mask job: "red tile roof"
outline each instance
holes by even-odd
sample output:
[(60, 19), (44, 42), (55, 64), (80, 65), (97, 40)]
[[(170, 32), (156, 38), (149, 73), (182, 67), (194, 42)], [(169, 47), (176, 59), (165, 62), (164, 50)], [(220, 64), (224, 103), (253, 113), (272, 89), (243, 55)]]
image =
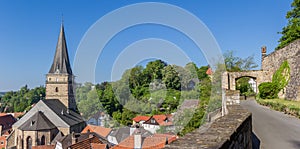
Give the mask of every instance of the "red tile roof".
[(6, 137), (4, 136), (0, 136), (0, 142), (3, 142), (3, 144), (0, 144), (0, 147), (1, 149), (6, 147)]
[[(157, 134), (150, 136), (143, 139), (142, 137), (142, 148), (145, 149), (160, 149), (165, 147), (166, 143), (166, 139), (168, 139), (168, 143), (172, 142), (172, 141), (176, 140), (177, 136), (173, 135), (165, 134)], [(112, 148), (113, 149), (130, 149), (134, 148), (134, 135), (130, 136), (120, 143)]]
[(159, 134), (157, 133), (152, 136), (153, 137), (163, 137), (167, 139), (168, 139), (168, 143), (170, 143), (174, 141), (178, 138), (178, 136), (170, 134)]
[(92, 145), (91, 144), (93, 143), (102, 144), (102, 143), (97, 137), (93, 136), (93, 137), (86, 139), (82, 141), (76, 143), (67, 147), (70, 149), (92, 149)]
[(208, 68), (206, 72), (207, 75), (212, 75), (213, 72), (211, 68)]
[(147, 116), (137, 116), (133, 118), (133, 122), (134, 121), (138, 123), (141, 121), (146, 121), (151, 117)]
[(16, 112), (11, 114), (16, 118), (20, 118), (19, 117), (24, 115), (26, 113), (24, 112)]
[(0, 113), (0, 116), (11, 115), (16, 118), (18, 118), (26, 113), (22, 112), (16, 112), (14, 113)]
[(41, 145), (39, 146), (32, 146), (32, 149), (55, 149), (55, 145)]
[(101, 144), (95, 143), (91, 143), (91, 149), (106, 149), (107, 148), (107, 144)]
[(4, 116), (8, 114), (6, 113), (0, 113), (0, 116)]
[(88, 131), (91, 132), (97, 133), (99, 135), (105, 138), (108, 136), (112, 129), (103, 127), (102, 126), (88, 125), (82, 130), (81, 134), (82, 133), (87, 133)]
[[(158, 125), (165, 126), (173, 125), (172, 124), (172, 122), (171, 118), (172, 120), (172, 115), (170, 114), (163, 114), (161, 115), (154, 115), (150, 118), (153, 119), (151, 118), (155, 119), (156, 123), (158, 123)], [(148, 123), (152, 120), (149, 120), (151, 119), (147, 120), (148, 121), (144, 123)]]

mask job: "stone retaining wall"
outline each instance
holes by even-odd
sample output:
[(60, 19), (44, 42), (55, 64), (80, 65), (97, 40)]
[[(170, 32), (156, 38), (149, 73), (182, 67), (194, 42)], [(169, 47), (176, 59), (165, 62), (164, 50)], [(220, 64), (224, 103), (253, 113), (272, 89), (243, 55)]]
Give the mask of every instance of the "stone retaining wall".
[(289, 64), (290, 68), (291, 78), (287, 86), (285, 96), (288, 99), (296, 100), (300, 100), (299, 94), (300, 88), (300, 56), (299, 58), (300, 52), (300, 40), (297, 40), (292, 43), (281, 49), (277, 50), (266, 56), (262, 58), (262, 65), (261, 63), (262, 70), (268, 72), (268, 75), (271, 76), (275, 73), (275, 71), (279, 68), (283, 61), (287, 60)]
[(201, 148), (218, 149), (232, 149), (239, 148), (248, 149), (252, 149), (252, 136), (251, 138), (252, 130), (252, 117), (250, 113), (238, 105), (232, 105), (228, 107), (229, 113), (223, 117), (220, 118), (210, 124), (206, 124), (193, 132), (189, 133), (168, 145), (165, 147), (168, 149), (197, 149)]
[(229, 105), (236, 105), (240, 104), (240, 91), (238, 90), (226, 90), (226, 104)]

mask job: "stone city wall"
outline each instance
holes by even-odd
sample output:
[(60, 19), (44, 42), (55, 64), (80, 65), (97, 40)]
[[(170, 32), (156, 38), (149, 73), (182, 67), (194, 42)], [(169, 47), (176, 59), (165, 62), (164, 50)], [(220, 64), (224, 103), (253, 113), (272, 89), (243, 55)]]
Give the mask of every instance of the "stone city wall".
[(252, 117), (250, 113), (238, 105), (232, 105), (228, 107), (229, 113), (210, 124), (207, 124), (192, 132), (182, 137), (177, 140), (166, 146), (166, 148), (171, 149), (185, 149), (183, 148), (192, 149), (206, 148), (215, 149), (233, 149), (237, 148), (250, 149), (252, 148)]
[(285, 60), (287, 60), (289, 64), (290, 68), (290, 75), (291, 77), (289, 82), (286, 88), (285, 98), (293, 100), (300, 100), (299, 94), (300, 86), (300, 57), (299, 59), (300, 51), (300, 40), (297, 40), (292, 43), (281, 49), (275, 51), (269, 54), (270, 55), (263, 56), (262, 61), (262, 70), (268, 73), (268, 75), (272, 77), (275, 72)]

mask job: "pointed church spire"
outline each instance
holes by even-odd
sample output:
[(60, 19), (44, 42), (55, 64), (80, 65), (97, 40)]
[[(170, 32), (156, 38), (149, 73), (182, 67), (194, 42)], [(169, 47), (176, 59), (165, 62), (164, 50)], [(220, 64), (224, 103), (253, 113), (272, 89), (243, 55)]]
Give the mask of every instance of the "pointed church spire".
[(68, 52), (67, 47), (64, 30), (63, 20), (62, 19), (61, 29), (60, 27), (60, 32), (56, 48), (56, 50), (52, 65), (49, 71), (49, 73), (67, 74), (68, 74), (72, 75), (72, 71), (69, 60)]

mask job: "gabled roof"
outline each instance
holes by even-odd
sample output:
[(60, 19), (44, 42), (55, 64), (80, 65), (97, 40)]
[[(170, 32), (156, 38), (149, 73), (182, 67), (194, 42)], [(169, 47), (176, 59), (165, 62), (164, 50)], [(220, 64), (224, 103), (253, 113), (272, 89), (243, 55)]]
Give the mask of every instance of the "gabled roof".
[(137, 122), (137, 123), (141, 121), (146, 121), (151, 117), (147, 116), (137, 116), (133, 118), (133, 121)]
[(92, 118), (97, 119), (100, 117), (102, 117), (106, 115), (107, 114), (101, 111), (98, 111), (98, 112), (91, 116), (91, 118), (89, 120)]
[[(145, 124), (158, 125), (163, 126), (167, 126), (172, 125), (172, 115), (170, 114), (162, 114), (160, 115), (154, 115), (148, 120), (143, 123)], [(152, 120), (155, 120), (153, 123)]]
[(112, 129), (103, 127), (102, 126), (88, 125), (82, 130), (81, 134), (82, 133), (87, 133), (88, 131), (90, 132), (94, 132), (99, 135), (105, 138), (108, 136)]
[(85, 133), (75, 133), (73, 134), (74, 133), (66, 135), (56, 141), (60, 143), (61, 143), (63, 149), (67, 149), (68, 146), (72, 145), (72, 135), (76, 138), (77, 142), (79, 142), (88, 138), (89, 138), (89, 135), (91, 134)]
[(179, 109), (183, 110), (184, 109), (194, 108), (198, 107), (200, 100), (198, 99), (186, 99), (186, 101), (185, 99), (181, 105), (180, 105)]
[(123, 128), (116, 129), (111, 131), (110, 136), (115, 137), (118, 143), (127, 138), (130, 134), (130, 128), (128, 127), (121, 127)]
[(66, 106), (57, 99), (47, 99), (45, 100), (41, 100), (29, 111), (18, 121), (13, 125), (13, 128), (17, 128), (19, 127), (34, 115), (37, 111), (40, 111), (47, 114), (44, 115), (57, 127), (68, 127), (73, 126), (80, 123), (83, 123), (84, 121), (80, 115), (72, 110), (68, 110)]
[(86, 139), (78, 142), (69, 146), (68, 145), (68, 149), (92, 149), (92, 145), (91, 144), (93, 143), (102, 144), (102, 143), (97, 137), (93, 136), (94, 137), (88, 138)]
[[(154, 135), (152, 136), (144, 137), (143, 136), (141, 140), (142, 148), (145, 149), (157, 149), (164, 148), (167, 142), (167, 140), (171, 142), (175, 139), (174, 138), (176, 139), (176, 136), (168, 136), (158, 135), (159, 136)], [(134, 147), (134, 135), (131, 136), (127, 138), (123, 141), (117, 145), (112, 148), (115, 149), (133, 149)], [(168, 138), (170, 137), (170, 139)]]
[(44, 130), (48, 130), (56, 128), (56, 126), (42, 113), (44, 112), (39, 111), (37, 112), (18, 128), (21, 130), (26, 131), (31, 131)]
[[(2, 116), (0, 116), (0, 125), (2, 125), (2, 131), (11, 129), (13, 124), (17, 121), (12, 115), (8, 114), (2, 114)], [(2, 133), (1, 131), (0, 133)]]
[[(82, 146), (82, 144), (86, 144), (88, 142), (91, 143), (96, 143), (107, 144), (109, 148), (112, 145), (104, 138), (103, 138), (95, 133), (73, 133), (68, 135), (61, 137), (63, 138), (58, 139), (57, 142), (61, 143), (63, 148), (64, 149), (69, 148), (67, 147), (76, 148)], [(93, 141), (91, 142), (87, 141), (87, 142), (83, 142), (86, 140), (91, 138), (95, 138), (98, 140), (94, 142)], [(76, 143), (74, 144), (72, 144), (72, 138), (76, 138)], [(77, 145), (76, 144), (80, 143), (81, 141), (81, 144)], [(76, 146), (73, 146), (74, 145)]]
[(60, 32), (56, 48), (56, 50), (52, 65), (49, 71), (49, 73), (69, 74), (72, 75), (72, 72), (69, 60), (68, 52), (67, 47), (64, 30), (64, 27), (62, 23), (61, 25)]
[(52, 111), (56, 113), (57, 117), (58, 116), (66, 123), (70, 126), (72, 126), (82, 122), (84, 122), (84, 121), (80, 114), (74, 111), (67, 108), (64, 104), (59, 101), (61, 100), (55, 99), (48, 99), (43, 101)]

